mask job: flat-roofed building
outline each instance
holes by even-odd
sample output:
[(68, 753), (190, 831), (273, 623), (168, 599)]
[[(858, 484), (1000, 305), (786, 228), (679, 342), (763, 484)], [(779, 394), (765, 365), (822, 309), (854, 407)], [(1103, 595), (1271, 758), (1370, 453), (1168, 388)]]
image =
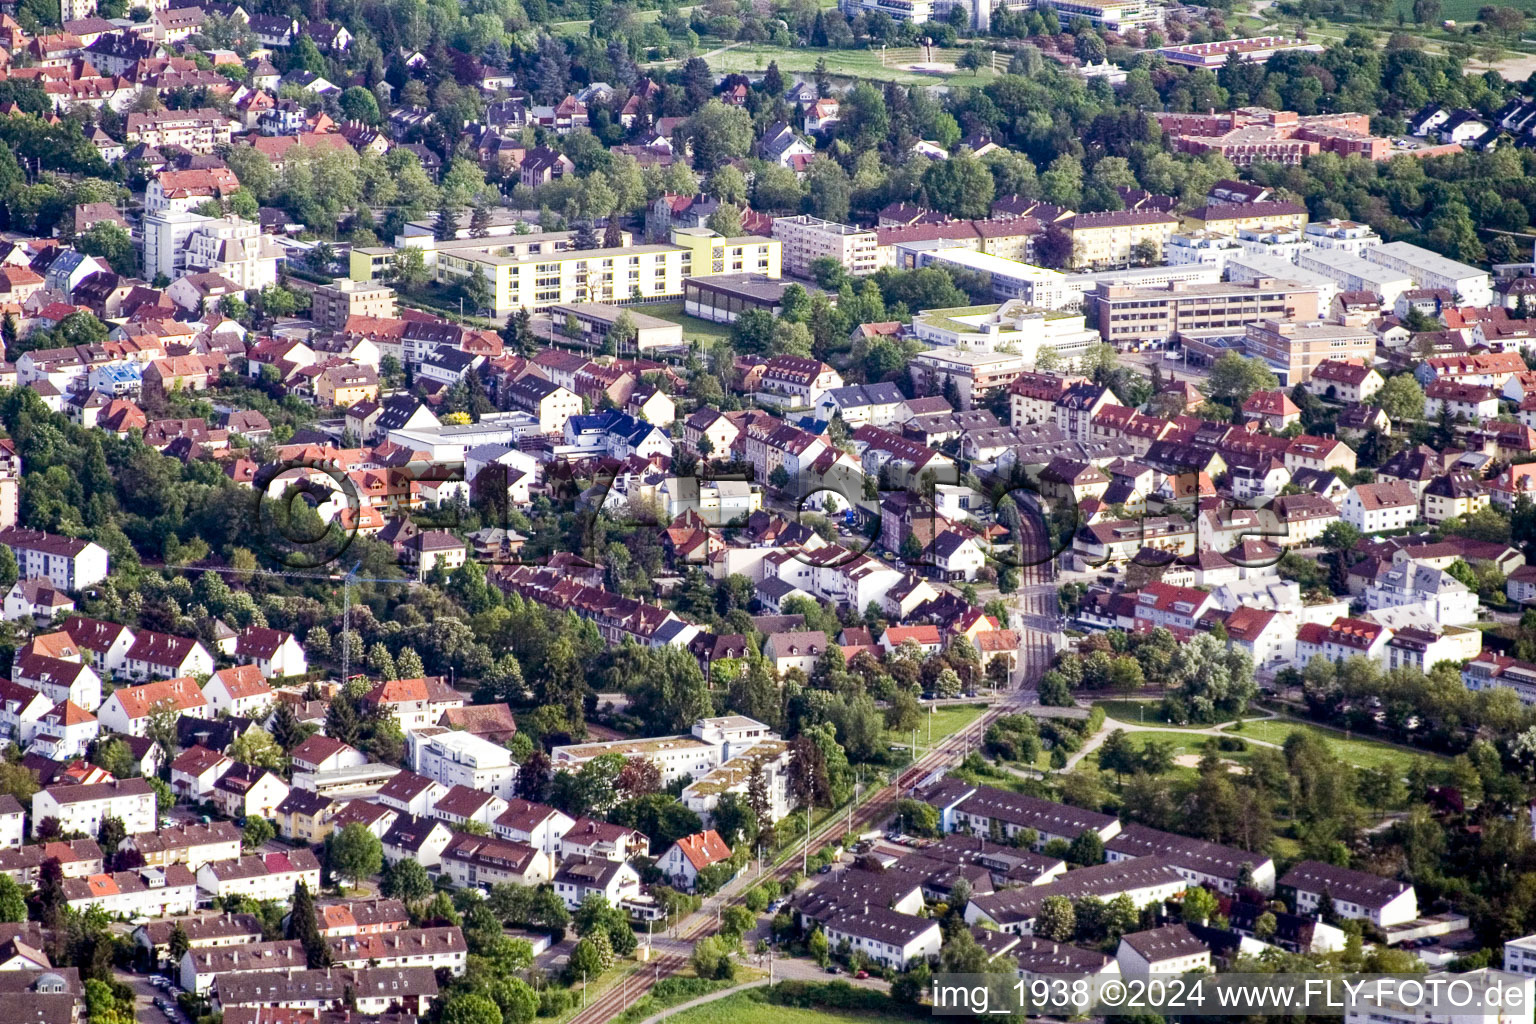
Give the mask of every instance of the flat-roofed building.
[(1206, 284), (1173, 284), (1165, 288), (1138, 288), (1100, 284), (1092, 299), (1100, 333), (1105, 341), (1120, 348), (1136, 348), (1166, 341), (1178, 332), (1217, 329), (1243, 330), (1248, 325), (1267, 318), (1313, 320), (1318, 314), (1317, 290), (1289, 281), (1264, 278), (1251, 285), (1226, 283)]
[(1214, 42), (1162, 47), (1155, 52), (1170, 63), (1195, 68), (1220, 70), (1234, 53), (1240, 62), (1261, 63), (1280, 53), (1297, 51), (1321, 53), (1323, 49), (1319, 44), (1304, 43), (1281, 36), (1266, 36), (1226, 40)]
[(1246, 327), (1244, 346), (1249, 355), (1266, 360), (1285, 388), (1306, 382), (1315, 368), (1324, 361), (1357, 358), (1369, 361), (1374, 358), (1376, 339), (1372, 330), (1315, 320), (1303, 313), (1290, 318), (1264, 317)]
[(960, 349), (936, 348), (920, 354), (910, 361), (909, 368), (915, 387), (922, 393), (940, 394), (948, 381), (953, 381), (958, 391), (962, 408), (967, 409), (981, 403), (990, 392), (1010, 385), (1033, 365), (1021, 355), (1004, 352), (982, 352)]
[(773, 237), (783, 244), (783, 269), (794, 276), (807, 277), (812, 276), (812, 265), (816, 260), (826, 258), (834, 260), (850, 275), (869, 275), (878, 269), (878, 243), (876, 230), (829, 221), (809, 215), (774, 218), (772, 229)]
[(1341, 292), (1355, 293), (1368, 292), (1378, 296), (1384, 304), (1389, 306), (1395, 303), (1399, 295), (1413, 287), (1413, 279), (1400, 271), (1371, 262), (1349, 252), (1336, 249), (1317, 249), (1309, 248), (1298, 254), (1297, 265), (1301, 268), (1314, 271), (1332, 279)]
[(1493, 301), (1490, 276), (1477, 268), (1448, 258), (1430, 250), (1404, 242), (1391, 242), (1364, 250), (1362, 254), (1366, 260), (1401, 272), (1411, 277), (1417, 287), (1427, 289), (1443, 289), (1456, 295), (1455, 304), (1481, 307), (1491, 305)]
[(351, 315), (392, 320), (396, 314), (395, 290), (384, 284), (361, 283), (347, 279), (340, 279), (332, 284), (314, 288), (311, 292), (311, 319), (324, 330), (340, 331)]

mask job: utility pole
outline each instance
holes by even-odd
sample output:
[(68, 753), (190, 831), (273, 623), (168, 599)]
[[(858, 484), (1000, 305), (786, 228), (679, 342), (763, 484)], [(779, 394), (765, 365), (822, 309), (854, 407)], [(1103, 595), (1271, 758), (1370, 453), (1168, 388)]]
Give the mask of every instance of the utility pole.
[(803, 861), (802, 874), (808, 874), (808, 854), (810, 838), (809, 804), (807, 804), (805, 813), (806, 827), (806, 833), (805, 844), (803, 848)]

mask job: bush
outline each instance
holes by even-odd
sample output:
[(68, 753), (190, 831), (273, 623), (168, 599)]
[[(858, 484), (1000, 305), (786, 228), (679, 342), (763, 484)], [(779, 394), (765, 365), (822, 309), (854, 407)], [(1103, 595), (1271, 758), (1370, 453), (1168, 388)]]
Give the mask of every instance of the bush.
[(928, 1018), (927, 1007), (903, 1007), (881, 992), (851, 985), (844, 981), (824, 982), (785, 981), (770, 989), (753, 991), (753, 996), (774, 1004), (800, 1008), (854, 1011), (887, 1016), (906, 1016)]
[(1246, 740), (1236, 737), (1231, 737), (1223, 736), (1218, 738), (1217, 743), (1218, 750), (1225, 752), (1245, 752), (1248, 748), (1248, 744)]
[(538, 1016), (543, 1017), (554, 1017), (563, 1015), (575, 1005), (578, 997), (576, 993), (566, 989), (552, 988), (545, 988), (539, 992), (539, 1005)]

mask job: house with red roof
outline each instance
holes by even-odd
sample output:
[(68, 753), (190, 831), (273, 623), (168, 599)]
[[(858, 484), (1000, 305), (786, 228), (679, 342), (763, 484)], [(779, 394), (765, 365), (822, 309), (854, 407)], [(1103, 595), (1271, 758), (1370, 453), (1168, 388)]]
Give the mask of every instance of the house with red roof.
[(943, 649), (944, 641), (937, 625), (930, 624), (911, 626), (894, 626), (888, 627), (879, 642), (887, 654), (894, 652), (909, 640), (918, 645), (926, 656), (937, 653)]
[(1384, 384), (1383, 376), (1362, 358), (1326, 360), (1317, 365), (1304, 387), (1314, 395), (1353, 404), (1369, 400)]
[(247, 664), (216, 671), (203, 686), (203, 693), (214, 716), (225, 713), (241, 717), (255, 717), (258, 712), (275, 699), (272, 689), (256, 666)]
[(1138, 626), (1146, 624), (1144, 628), (1167, 628), (1192, 632), (1203, 615), (1214, 607), (1214, 601), (1210, 593), (1194, 588), (1169, 585), (1160, 581), (1151, 581), (1136, 596), (1134, 618)]
[(194, 677), (188, 675), (171, 679), (159, 680), (138, 686), (116, 689), (101, 705), (97, 713), (104, 728), (129, 736), (145, 736), (152, 716), (158, 712), (205, 719), (214, 717), (207, 700)]
[(1304, 667), (1313, 658), (1320, 656), (1337, 663), (1356, 656), (1379, 660), (1384, 658), (1393, 631), (1375, 622), (1339, 616), (1332, 624), (1325, 626), (1319, 623), (1305, 623), (1297, 630), (1296, 663)]
[(1300, 421), (1300, 410), (1283, 390), (1255, 391), (1242, 405), (1243, 416), (1246, 421), (1257, 422), (1274, 431), (1282, 431), (1292, 424)]
[(201, 642), (192, 638), (143, 630), (136, 636), (126, 655), (124, 673), (134, 680), (167, 679), (196, 675), (211, 675), (216, 667), (211, 654)]
[(713, 829), (680, 838), (657, 862), (657, 866), (678, 890), (693, 892), (700, 872), (711, 865), (730, 862), (732, 851)]
[(394, 718), (404, 732), (436, 725), (447, 710), (465, 707), (464, 696), (447, 684), (442, 676), (391, 680), (380, 683), (361, 699), (365, 708), (379, 714)]

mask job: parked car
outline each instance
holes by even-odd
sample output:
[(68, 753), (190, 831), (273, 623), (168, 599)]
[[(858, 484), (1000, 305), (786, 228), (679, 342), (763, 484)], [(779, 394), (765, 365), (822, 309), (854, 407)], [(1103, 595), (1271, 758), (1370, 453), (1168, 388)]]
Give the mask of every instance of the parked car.
[(865, 970), (860, 969), (854, 976), (856, 979), (863, 980), (869, 978), (869, 973)]

